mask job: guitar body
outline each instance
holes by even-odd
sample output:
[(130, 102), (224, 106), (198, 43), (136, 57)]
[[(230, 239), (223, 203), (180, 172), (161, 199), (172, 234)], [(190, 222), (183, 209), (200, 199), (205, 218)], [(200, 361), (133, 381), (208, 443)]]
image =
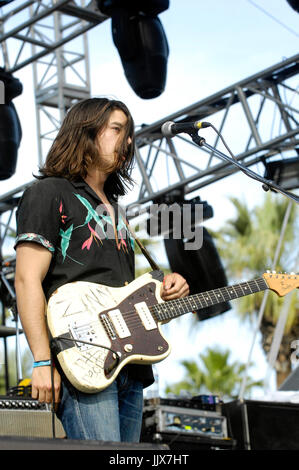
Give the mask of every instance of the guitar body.
[(105, 388), (113, 382), (122, 368), (128, 363), (151, 364), (159, 362), (168, 356), (170, 352), (170, 347), (160, 331), (160, 325), (151, 314), (149, 307), (163, 302), (160, 296), (161, 282), (147, 273), (126, 286), (115, 288), (88, 282), (79, 281), (67, 284), (57, 289), (49, 299), (47, 311), (47, 320), (57, 357), (65, 374), (72, 384), (79, 390), (86, 393), (95, 393)]

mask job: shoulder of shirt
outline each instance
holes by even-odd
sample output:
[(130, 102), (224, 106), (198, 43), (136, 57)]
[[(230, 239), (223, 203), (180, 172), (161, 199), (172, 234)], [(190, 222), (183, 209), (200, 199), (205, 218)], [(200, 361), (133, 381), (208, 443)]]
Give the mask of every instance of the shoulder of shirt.
[(38, 179), (33, 182), (31, 186), (26, 189), (25, 193), (28, 192), (34, 192), (47, 191), (52, 192), (53, 190), (56, 195), (57, 191), (65, 189), (70, 183), (67, 179), (59, 177), (45, 177), (47, 178)]

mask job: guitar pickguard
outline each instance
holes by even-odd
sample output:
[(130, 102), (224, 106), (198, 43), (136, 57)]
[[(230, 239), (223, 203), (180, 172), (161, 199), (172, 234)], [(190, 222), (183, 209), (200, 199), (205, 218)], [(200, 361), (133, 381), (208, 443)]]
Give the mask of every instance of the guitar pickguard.
[[(155, 292), (156, 287), (154, 283), (149, 283), (137, 290), (122, 301), (116, 308), (125, 315), (127, 328), (129, 334), (123, 338), (117, 337), (111, 341), (111, 348), (117, 352), (121, 361), (131, 358), (131, 363), (154, 363), (154, 358), (166, 353), (170, 347), (167, 342), (161, 335), (158, 325), (152, 316), (150, 322), (145, 320), (145, 315), (140, 314), (136, 309), (136, 305), (143, 303), (149, 308), (157, 303)], [(109, 370), (113, 362), (115, 362), (115, 355), (109, 350), (105, 363), (105, 371)], [(99, 314), (100, 318), (104, 315), (109, 316), (109, 309)], [(107, 378), (112, 375), (113, 371), (107, 373)], [(147, 329), (150, 323), (152, 329)], [(150, 311), (147, 315), (150, 316)]]

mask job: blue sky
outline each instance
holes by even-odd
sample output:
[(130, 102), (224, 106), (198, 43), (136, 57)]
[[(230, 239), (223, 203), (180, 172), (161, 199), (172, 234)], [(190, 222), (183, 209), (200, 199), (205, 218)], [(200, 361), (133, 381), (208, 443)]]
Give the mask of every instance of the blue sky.
[[(160, 97), (150, 100), (143, 100), (135, 95), (126, 80), (117, 51), (112, 41), (111, 24), (109, 20), (93, 29), (88, 35), (92, 96), (107, 95), (124, 101), (130, 109), (137, 125), (155, 122), (234, 83), (297, 53), (299, 41), (299, 15), (291, 8), (286, 0), (208, 0), (170, 0), (170, 8), (160, 15), (170, 48), (166, 89)], [(229, 312), (225, 316), (201, 325), (199, 331), (190, 336), (190, 322), (173, 323), (166, 330), (174, 349), (171, 357), (159, 365), (161, 388), (168, 382), (179, 379), (182, 371), (178, 363), (180, 359), (195, 357), (208, 346), (218, 345), (232, 349), (232, 359), (246, 361), (252, 338), (252, 329), (236, 320), (234, 312)], [(1, 194), (31, 180), (37, 165), (37, 150), (31, 66), (16, 73), (24, 85), (24, 93), (14, 101), (24, 130), (19, 156), (17, 171), (12, 178), (1, 183)], [(213, 229), (219, 228), (232, 213), (232, 208), (227, 199), (229, 195), (236, 194), (248, 201), (249, 205), (257, 202), (264, 193), (257, 184), (243, 175), (238, 174), (204, 189), (200, 194), (201, 198), (208, 201), (214, 208), (214, 217), (210, 224)], [(266, 366), (262, 352), (257, 344), (253, 359), (258, 366), (255, 371), (257, 379), (265, 374)], [(231, 129), (231, 134), (225, 133), (226, 142), (230, 145), (235, 129)]]

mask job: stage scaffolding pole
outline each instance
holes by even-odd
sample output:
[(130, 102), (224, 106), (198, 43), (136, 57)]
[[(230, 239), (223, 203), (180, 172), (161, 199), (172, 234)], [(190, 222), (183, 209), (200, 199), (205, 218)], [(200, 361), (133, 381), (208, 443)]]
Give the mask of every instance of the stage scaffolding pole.
[[(250, 366), (253, 351), (257, 336), (260, 330), (260, 327), (268, 297), (269, 293), (269, 290), (266, 290), (263, 297), (254, 331), (253, 338), (248, 357), (245, 369), (244, 377), (241, 384), (239, 396), (238, 395), (239, 400), (243, 400), (247, 382), (248, 376), (248, 370)], [(279, 256), (286, 229), (289, 219), (293, 202), (291, 200), (288, 205), (285, 213), (280, 235), (274, 256), (272, 267), (273, 270), (277, 263)]]

